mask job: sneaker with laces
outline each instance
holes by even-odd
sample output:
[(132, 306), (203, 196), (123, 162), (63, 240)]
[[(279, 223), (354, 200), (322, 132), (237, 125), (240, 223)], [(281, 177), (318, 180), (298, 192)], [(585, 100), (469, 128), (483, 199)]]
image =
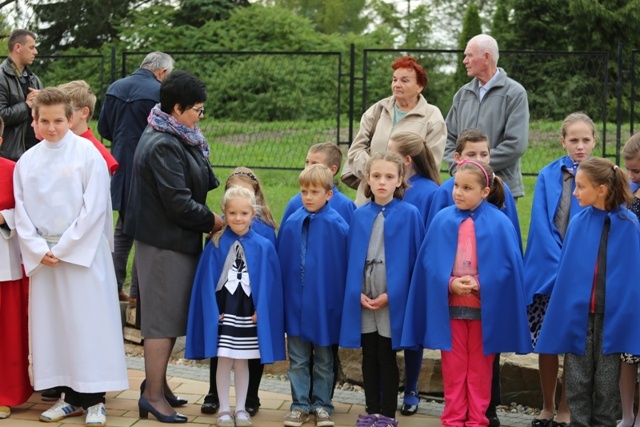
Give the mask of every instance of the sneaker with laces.
[(103, 402), (97, 404), (88, 408), (87, 413), (85, 424), (87, 426), (106, 426), (106, 410)]
[(59, 399), (52, 407), (44, 412), (40, 416), (40, 421), (47, 422), (54, 422), (59, 421), (67, 417), (79, 416), (83, 414), (83, 409), (79, 407), (76, 407), (67, 403), (63, 400)]
[(318, 408), (315, 412), (315, 416), (316, 426), (319, 427), (333, 427), (335, 424), (327, 410), (324, 408)]
[(375, 423), (375, 427), (398, 427), (398, 422), (396, 419), (387, 417), (383, 415), (380, 415), (376, 424)]
[(378, 417), (374, 414), (368, 414), (364, 415), (360, 414), (357, 419), (356, 422), (356, 427), (375, 427), (378, 420)]
[(310, 420), (308, 414), (299, 409), (293, 409), (285, 416), (284, 421), (284, 426), (293, 427), (300, 427), (306, 422)]

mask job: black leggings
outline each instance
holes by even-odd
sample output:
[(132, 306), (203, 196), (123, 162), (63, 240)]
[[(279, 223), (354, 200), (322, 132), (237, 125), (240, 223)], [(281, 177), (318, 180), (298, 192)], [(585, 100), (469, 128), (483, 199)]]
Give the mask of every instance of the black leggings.
[(399, 371), (396, 359), (396, 351), (392, 350), (391, 339), (380, 336), (377, 332), (361, 334), (362, 356), (362, 370), (364, 383), (366, 410), (368, 414), (381, 414), (387, 417), (394, 418), (397, 407), (397, 400), (399, 385)]
[(56, 388), (65, 394), (64, 401), (69, 404), (77, 407), (81, 407), (85, 410), (92, 406), (105, 402), (105, 392), (97, 393), (81, 393), (75, 391), (69, 387), (66, 386), (56, 387)]

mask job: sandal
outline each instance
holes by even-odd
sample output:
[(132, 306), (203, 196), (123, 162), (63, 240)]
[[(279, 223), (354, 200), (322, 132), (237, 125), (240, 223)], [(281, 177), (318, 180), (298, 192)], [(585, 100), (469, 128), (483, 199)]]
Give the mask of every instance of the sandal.
[[(235, 427), (235, 423), (233, 415), (228, 411), (222, 411), (224, 412), (219, 412), (217, 422), (217, 426), (220, 427)], [(225, 417), (229, 417), (226, 419), (221, 419)]]
[(538, 419), (536, 418), (532, 420), (531, 425), (533, 427), (552, 427), (553, 420), (551, 419)]
[(238, 427), (252, 427), (253, 425), (252, 423), (250, 414), (245, 410), (239, 410), (235, 412), (235, 426)]

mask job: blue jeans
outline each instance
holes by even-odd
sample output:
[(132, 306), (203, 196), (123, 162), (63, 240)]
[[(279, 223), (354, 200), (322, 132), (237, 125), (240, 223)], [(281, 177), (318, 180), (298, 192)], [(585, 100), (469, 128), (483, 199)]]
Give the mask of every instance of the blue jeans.
[[(287, 336), (287, 343), (290, 365), (288, 372), (292, 393), (292, 401), (291, 410), (298, 409), (306, 413), (313, 412), (320, 408), (324, 408), (327, 412), (332, 413), (334, 408), (331, 402), (331, 392), (333, 385), (333, 355), (332, 346), (319, 346), (304, 340), (299, 337)], [(310, 362), (313, 357), (313, 379), (311, 378), (309, 370)], [(313, 391), (311, 399), (309, 395), (312, 381), (313, 380)]]

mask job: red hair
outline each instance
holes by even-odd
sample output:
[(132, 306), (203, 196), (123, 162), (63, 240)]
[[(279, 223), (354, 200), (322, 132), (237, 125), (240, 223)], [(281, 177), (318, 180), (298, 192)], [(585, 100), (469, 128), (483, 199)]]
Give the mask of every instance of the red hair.
[(405, 55), (399, 58), (390, 65), (394, 71), (401, 68), (413, 69), (416, 73), (417, 81), (418, 85), (422, 86), (423, 88), (427, 88), (428, 79), (427, 75), (422, 66), (418, 63), (416, 59), (410, 56)]

